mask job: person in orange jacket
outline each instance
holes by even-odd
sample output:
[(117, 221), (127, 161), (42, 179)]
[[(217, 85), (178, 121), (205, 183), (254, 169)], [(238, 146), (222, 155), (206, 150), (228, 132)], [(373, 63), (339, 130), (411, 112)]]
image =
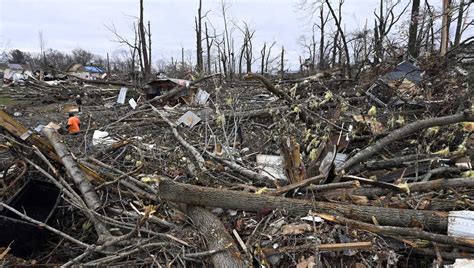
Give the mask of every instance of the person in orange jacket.
[(74, 134), (79, 132), (80, 130), (80, 119), (72, 114), (74, 113), (69, 113), (69, 116), (67, 124), (67, 128), (69, 132), (69, 134)]

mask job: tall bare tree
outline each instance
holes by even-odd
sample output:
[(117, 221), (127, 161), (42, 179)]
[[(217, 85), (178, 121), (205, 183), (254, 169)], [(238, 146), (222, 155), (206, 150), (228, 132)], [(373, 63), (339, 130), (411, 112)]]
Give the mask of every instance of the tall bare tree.
[(409, 29), (409, 33), (408, 50), (411, 55), (415, 57), (419, 56), (418, 55), (417, 38), (418, 24), (419, 20), (419, 16), (420, 0), (413, 0), (412, 3), (411, 17)]
[(211, 51), (214, 40), (214, 38), (209, 35), (208, 30), (207, 24), (205, 21), (205, 32), (206, 38), (205, 36), (206, 41), (207, 61), (207, 72), (210, 73), (212, 72), (211, 67)]
[(467, 18), (467, 16), (463, 15), (466, 13), (469, 8), (469, 6), (474, 2), (469, 0), (466, 4), (465, 0), (461, 0), (459, 1), (458, 10), (458, 15), (457, 19), (455, 37), (454, 44), (455, 46), (459, 45), (462, 35), (465, 29), (466, 29), (469, 24), (473, 24), (472, 20), (470, 23), (465, 23), (465, 18)]
[(410, 3), (409, 2), (397, 16), (393, 10), (402, 2), (398, 1), (385, 8), (384, 6), (384, 0), (380, 0), (379, 14), (374, 12), (375, 17), (374, 38), (374, 63), (376, 64), (383, 60), (384, 56), (384, 48), (383, 43), (393, 27), (400, 19), (407, 9)]
[(319, 61), (318, 66), (320, 70), (324, 70), (326, 66), (325, 57), (325, 26), (328, 21), (329, 17), (329, 12), (325, 17), (324, 12), (324, 4), (321, 4), (320, 9), (319, 17), (320, 21), (319, 24), (315, 24), (319, 29), (320, 30), (319, 51)]
[(143, 6), (143, 0), (139, 0), (140, 2), (140, 6), (139, 21), (138, 28), (140, 40), (141, 58), (143, 65), (143, 74), (145, 78), (149, 76), (151, 73), (151, 68), (147, 47), (147, 43), (145, 30), (143, 14), (144, 7)]
[(197, 17), (195, 17), (195, 22), (196, 42), (196, 71), (198, 72), (202, 72), (203, 70), (203, 59), (202, 38), (202, 18), (203, 20), (202, 11), (202, 0), (199, 0), (199, 4), (198, 8)]
[(341, 11), (344, 0), (339, 0), (339, 16), (336, 15), (334, 10), (329, 2), (329, 0), (325, 0), (326, 3), (335, 22), (335, 24), (342, 40), (343, 47), (344, 47), (346, 63), (346, 68), (348, 77), (350, 78), (351, 76), (350, 58), (348, 46), (344, 32), (342, 28), (341, 21), (342, 17), (341, 16)]

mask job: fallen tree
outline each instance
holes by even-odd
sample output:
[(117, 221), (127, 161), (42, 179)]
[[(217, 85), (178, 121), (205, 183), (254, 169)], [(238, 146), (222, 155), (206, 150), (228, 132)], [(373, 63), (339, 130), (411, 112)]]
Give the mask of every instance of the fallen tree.
[(230, 209), (239, 209), (254, 212), (260, 212), (266, 210), (281, 209), (285, 210), (294, 215), (307, 215), (310, 210), (313, 211), (335, 215), (341, 215), (351, 219), (355, 219), (366, 222), (372, 222), (374, 217), (381, 225), (408, 227), (421, 224), (425, 230), (434, 231), (446, 232), (448, 222), (447, 213), (434, 211), (423, 211), (378, 207), (352, 205), (324, 202), (314, 202), (307, 200), (300, 200), (275, 196), (261, 195), (250, 193), (217, 189), (174, 182), (168, 179), (164, 179), (159, 182), (158, 195), (161, 200), (206, 207), (205, 206), (225, 208)]

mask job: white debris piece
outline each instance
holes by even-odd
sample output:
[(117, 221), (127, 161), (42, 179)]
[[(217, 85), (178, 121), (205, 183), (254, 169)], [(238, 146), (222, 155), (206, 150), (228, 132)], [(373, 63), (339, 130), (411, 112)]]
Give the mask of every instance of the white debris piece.
[(120, 90), (117, 100), (117, 103), (124, 104), (125, 102), (127, 91), (128, 89), (124, 87), (123, 86)]
[(301, 218), (301, 220), (312, 222), (315, 222), (320, 223), (325, 221), (320, 217), (318, 216), (313, 216), (309, 215), (311, 216), (306, 216)]
[(195, 96), (196, 103), (199, 105), (205, 105), (208, 100), (210, 96), (211, 95), (207, 92), (199, 88)]
[(263, 155), (261, 154), (256, 156), (256, 160), (258, 165), (258, 167), (261, 171), (260, 170), (260, 174), (268, 176), (272, 179), (275, 180), (277, 179), (282, 180), (288, 180), (284, 171), (283, 166), (283, 158), (282, 156), (274, 155)]
[(129, 101), (130, 102), (128, 102), (132, 109), (135, 109), (137, 107), (137, 103), (136, 102), (132, 97)]
[(193, 127), (201, 121), (201, 118), (197, 116), (197, 115), (190, 111), (188, 111), (182, 116), (178, 119), (178, 124), (182, 124), (181, 123), (191, 128)]
[(450, 211), (448, 217), (448, 235), (453, 236), (461, 236), (459, 237), (474, 239), (474, 211)]
[(469, 268), (474, 267), (474, 260), (472, 259), (456, 259), (454, 263), (451, 265), (444, 265), (445, 268)]
[(110, 145), (118, 141), (110, 137), (108, 132), (104, 131), (95, 130), (93, 134), (92, 141), (93, 146), (102, 145)]

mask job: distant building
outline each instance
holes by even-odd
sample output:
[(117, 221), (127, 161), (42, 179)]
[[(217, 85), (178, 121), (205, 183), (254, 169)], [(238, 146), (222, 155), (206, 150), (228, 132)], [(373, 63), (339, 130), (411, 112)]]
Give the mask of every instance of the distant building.
[(32, 72), (27, 64), (5, 63), (0, 63), (0, 78), (6, 80), (3, 82), (7, 81), (12, 81), (24, 79), (27, 79), (28, 76), (32, 76)]
[(78, 63), (74, 63), (69, 66), (66, 71), (69, 74), (79, 77), (83, 79), (89, 79), (94, 80), (100, 78), (100, 79), (105, 78), (106, 73), (107, 73), (105, 69), (101, 67), (97, 66), (83, 65)]

